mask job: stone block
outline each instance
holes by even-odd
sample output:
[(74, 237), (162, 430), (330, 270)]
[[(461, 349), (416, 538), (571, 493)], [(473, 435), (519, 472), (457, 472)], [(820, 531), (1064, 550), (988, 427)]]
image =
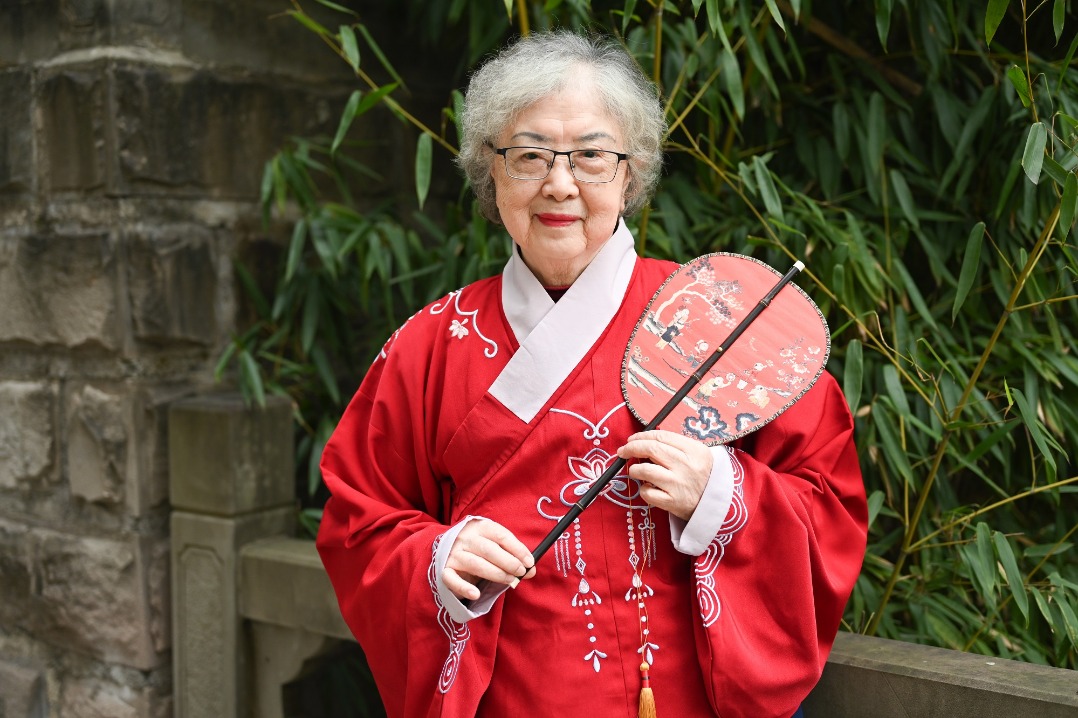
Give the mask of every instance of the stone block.
[(127, 244), (128, 259), (126, 268), (134, 335), (137, 340), (159, 344), (174, 342), (191, 342), (202, 345), (212, 345), (217, 336), (218, 324), (216, 313), (218, 272), (211, 239), (205, 232), (189, 231), (180, 236), (156, 236), (148, 238), (130, 238)]
[(103, 235), (73, 236), (36, 235), (16, 238), (0, 238), (0, 341), (24, 341), (36, 345), (55, 344), (70, 347), (92, 344), (108, 349), (118, 349), (121, 337), (115, 274), (115, 250), (108, 237)]
[(43, 677), (40, 671), (34, 670), (18, 664), (0, 659), (0, 718), (46, 718), (46, 703)]
[[(323, 83), (332, 80), (343, 82), (353, 81), (350, 68), (326, 47), (316, 36), (283, 12), (286, 7), (277, 0), (186, 0), (184, 4), (184, 19), (182, 31), (182, 50), (185, 55), (201, 63), (227, 67), (247, 67), (270, 73), (311, 78)], [(330, 28), (349, 21), (348, 16), (321, 7), (316, 3), (304, 3), (304, 9)], [(221, 37), (229, 37), (229, 42), (222, 42)]]
[(294, 528), (294, 509), (280, 508), (233, 518), (223, 518), (176, 511), (171, 516), (173, 620), (174, 636), (173, 661), (176, 715), (180, 718), (213, 718), (248, 715), (247, 656), (241, 629), (242, 621), (238, 608), (238, 558), (241, 547), (263, 537), (290, 533)]
[(42, 116), (42, 152), (45, 159), (46, 184), (52, 191), (84, 193), (103, 190), (106, 184), (106, 136), (109, 113), (106, 106), (107, 84), (104, 72), (105, 62), (61, 67), (49, 73), (43, 73), (37, 91), (37, 110)]
[(292, 417), (290, 402), (282, 397), (267, 397), (266, 408), (247, 407), (238, 394), (222, 394), (184, 400), (172, 405), (169, 415), (170, 498), (173, 508), (211, 515), (234, 516), (262, 509), (294, 505)]
[(330, 131), (331, 120), (336, 119), (325, 99), (301, 89), (246, 75), (231, 80), (215, 73), (117, 62), (113, 71), (116, 102), (117, 179), (113, 191), (120, 194), (167, 194), (252, 199), (259, 197), (262, 170), (266, 161), (280, 148), (288, 136)]
[(68, 400), (67, 433), (67, 475), (72, 495), (90, 502), (106, 505), (117, 505), (124, 502), (129, 471), (129, 454), (134, 451), (130, 409), (125, 396), (106, 392), (92, 386), (84, 386)]
[(105, 661), (147, 671), (167, 662), (169, 641), (168, 550), (166, 541), (130, 535), (115, 539), (74, 535), (36, 527), (28, 528), (0, 519), (0, 623), (17, 627), (44, 643)]
[(910, 716), (945, 716), (949, 718), (1011, 718), (1015, 716), (1036, 716), (1040, 718), (1069, 718), (1078, 714), (1078, 683), (1074, 671), (847, 633), (839, 633), (821, 679), (804, 704), (805, 715), (838, 718), (906, 718)]
[(256, 621), (319, 635), (354, 641), (350, 630), (341, 615), (336, 597), (313, 541), (284, 537), (276, 537), (261, 540), (244, 547), (241, 554), (240, 610), (244, 617)]
[(28, 549), (28, 531), (25, 526), (7, 523), (0, 521), (0, 629), (22, 626), (27, 617), (22, 612), (29, 610), (33, 583), (33, 579)]
[(30, 72), (25, 68), (0, 72), (0, 149), (0, 194), (18, 194), (27, 192), (32, 188), (33, 168), (33, 140)]
[(54, 462), (54, 389), (48, 384), (40, 382), (0, 382), (0, 448), (0, 489), (11, 489), (26, 483), (36, 483), (43, 479)]
[(51, 56), (56, 52), (59, 46), (59, 38), (56, 29), (60, 0), (6, 0), (0, 3), (0, 66), (20, 64)]

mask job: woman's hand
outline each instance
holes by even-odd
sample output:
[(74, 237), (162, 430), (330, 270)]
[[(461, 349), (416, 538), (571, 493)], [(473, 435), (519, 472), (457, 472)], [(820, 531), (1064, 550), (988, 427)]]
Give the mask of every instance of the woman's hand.
[(641, 483), (641, 496), (648, 504), (664, 510), (686, 522), (690, 519), (698, 504), (706, 486), (712, 469), (713, 459), (710, 449), (701, 443), (682, 435), (662, 430), (639, 432), (629, 437), (626, 444), (617, 451), (620, 458), (641, 460), (629, 467), (629, 477)]
[(444, 584), (454, 595), (463, 600), (474, 600), (479, 598), (480, 592), (476, 584), (483, 580), (495, 583), (511, 584), (515, 581), (534, 577), (534, 561), (529, 549), (507, 529), (494, 521), (482, 519), (468, 522), (458, 534), (450, 550), (442, 576)]

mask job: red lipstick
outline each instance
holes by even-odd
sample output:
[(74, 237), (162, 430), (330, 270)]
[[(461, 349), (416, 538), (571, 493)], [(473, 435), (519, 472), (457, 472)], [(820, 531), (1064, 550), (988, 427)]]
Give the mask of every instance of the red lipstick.
[(579, 218), (573, 215), (569, 215), (553, 213), (542, 213), (535, 216), (539, 222), (548, 227), (566, 227), (576, 222)]

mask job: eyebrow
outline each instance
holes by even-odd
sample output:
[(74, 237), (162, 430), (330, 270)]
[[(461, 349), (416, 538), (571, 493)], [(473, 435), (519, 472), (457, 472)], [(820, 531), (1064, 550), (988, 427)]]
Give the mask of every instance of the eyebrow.
[[(595, 131), (576, 137), (574, 142), (587, 142), (599, 139), (608, 139), (613, 140), (616, 138), (604, 131)], [(552, 138), (538, 133), (527, 131), (523, 131), (515, 134), (511, 137), (511, 141), (520, 138), (528, 139), (540, 142), (549, 142)]]

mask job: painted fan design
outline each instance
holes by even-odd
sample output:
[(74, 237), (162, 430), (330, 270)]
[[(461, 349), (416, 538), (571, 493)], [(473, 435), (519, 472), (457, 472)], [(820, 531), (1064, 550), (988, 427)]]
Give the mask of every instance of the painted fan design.
[[(811, 387), (822, 372), (830, 352), (830, 337), (826, 321), (816, 304), (796, 285), (786, 283), (735, 342), (728, 341), (730, 335), (783, 276), (767, 264), (743, 255), (715, 252), (690, 261), (669, 277), (650, 302), (633, 333), (623, 361), (622, 389), (629, 407), (642, 423), (649, 424), (694, 373), (698, 381), (658, 424), (658, 428), (681, 433), (709, 444), (725, 443), (757, 430), (787, 409)], [(709, 369), (699, 371), (722, 344), (725, 348)]]

